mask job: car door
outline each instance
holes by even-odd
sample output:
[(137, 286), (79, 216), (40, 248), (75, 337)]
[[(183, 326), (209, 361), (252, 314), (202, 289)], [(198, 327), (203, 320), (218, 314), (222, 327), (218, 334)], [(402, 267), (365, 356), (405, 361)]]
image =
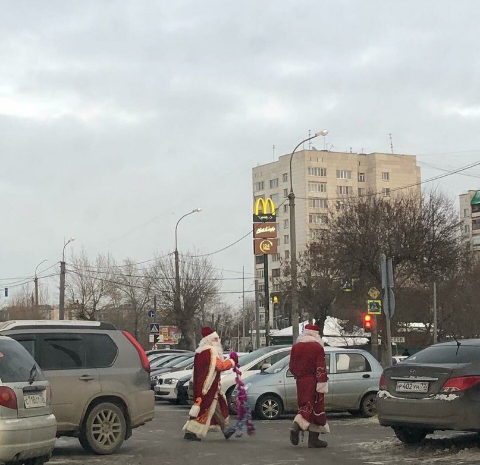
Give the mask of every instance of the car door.
[(85, 341), (81, 334), (64, 332), (66, 333), (40, 334), (39, 339), (39, 363), (52, 388), (53, 398), (53, 412), (57, 420), (59, 432), (75, 430), (79, 428), (83, 413), (92, 398), (101, 392), (98, 370), (87, 366), (87, 349)]
[[(289, 411), (294, 411), (298, 410), (296, 380), (288, 367), (287, 366), (285, 373), (285, 399), (287, 407), (285, 408)], [(325, 396), (325, 404), (327, 409), (330, 407), (332, 395), (329, 382), (329, 392)], [(326, 354), (326, 363), (327, 375), (330, 376), (330, 365), (331, 363), (330, 354)]]
[(247, 378), (261, 372), (262, 368), (268, 368), (284, 358), (289, 355), (290, 351), (288, 350), (282, 350), (282, 351), (271, 353), (266, 354), (261, 358), (255, 362), (255, 364), (250, 367), (245, 373), (247, 373)]
[(368, 389), (371, 384), (372, 369), (369, 362), (363, 354), (355, 352), (336, 352), (334, 355), (333, 372), (330, 378), (331, 394), (331, 406), (328, 406), (333, 410), (346, 410), (358, 408), (358, 403), (362, 394)]

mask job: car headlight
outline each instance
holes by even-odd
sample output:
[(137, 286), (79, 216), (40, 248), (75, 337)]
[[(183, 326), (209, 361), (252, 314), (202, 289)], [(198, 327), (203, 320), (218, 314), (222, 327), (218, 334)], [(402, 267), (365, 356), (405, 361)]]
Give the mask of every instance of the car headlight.
[(178, 379), (174, 378), (167, 378), (169, 379), (165, 379), (164, 384), (176, 384), (178, 381)]

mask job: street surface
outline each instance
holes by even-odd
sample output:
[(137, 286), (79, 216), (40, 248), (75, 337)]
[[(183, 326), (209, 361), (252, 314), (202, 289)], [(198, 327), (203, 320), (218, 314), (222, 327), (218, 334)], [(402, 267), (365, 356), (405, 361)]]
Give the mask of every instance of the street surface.
[(76, 464), (109, 465), (150, 465), (158, 463), (165, 465), (246, 465), (297, 465), (319, 463), (334, 465), (367, 464), (372, 465), (422, 464), (480, 464), (480, 437), (476, 434), (448, 433), (436, 434), (417, 446), (405, 446), (395, 438), (391, 429), (379, 427), (376, 418), (360, 419), (347, 414), (333, 414), (328, 417), (332, 433), (323, 437), (330, 443), (327, 449), (307, 449), (306, 439), (296, 447), (290, 445), (288, 432), (293, 416), (277, 421), (255, 421), (257, 433), (254, 437), (231, 438), (228, 442), (218, 433), (211, 433), (201, 442), (192, 443), (184, 441), (181, 429), (186, 421), (189, 407), (172, 405), (167, 403), (157, 403), (155, 420), (134, 431), (132, 438), (126, 441), (118, 453), (112, 456), (103, 457), (86, 454), (76, 439), (66, 438), (59, 439), (52, 459), (49, 464), (65, 465)]

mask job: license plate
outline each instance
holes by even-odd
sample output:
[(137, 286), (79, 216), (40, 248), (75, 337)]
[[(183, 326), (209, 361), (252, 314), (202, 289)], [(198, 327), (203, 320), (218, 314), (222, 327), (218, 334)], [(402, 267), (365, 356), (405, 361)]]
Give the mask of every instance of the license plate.
[(398, 392), (415, 392), (424, 393), (428, 392), (429, 383), (427, 382), (411, 382), (397, 381), (396, 390)]
[(43, 393), (37, 394), (24, 394), (24, 400), (25, 408), (28, 409), (32, 408), (45, 407), (46, 405), (46, 391), (41, 392)]

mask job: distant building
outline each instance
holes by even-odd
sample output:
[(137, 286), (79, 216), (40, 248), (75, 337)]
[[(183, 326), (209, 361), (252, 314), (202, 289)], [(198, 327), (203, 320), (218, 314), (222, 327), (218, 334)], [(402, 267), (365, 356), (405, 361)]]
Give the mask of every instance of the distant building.
[(480, 190), (469, 190), (468, 192), (459, 196), (460, 202), (460, 214), (462, 238), (469, 248), (476, 252), (480, 253)]
[[(398, 193), (414, 192), (420, 194), (421, 171), (416, 162), (416, 156), (395, 154), (380, 153), (362, 154), (321, 150), (303, 150), (295, 153), (292, 163), (293, 185), (296, 198), (296, 231), (297, 253), (301, 252), (309, 241), (315, 238), (320, 230), (328, 227), (328, 208), (341, 208), (342, 201), (345, 197), (364, 195), (374, 192), (387, 198)], [(279, 156), (279, 160), (252, 168), (252, 185), (254, 202), (259, 198), (271, 198), (277, 208), (278, 254), (269, 257), (270, 292), (275, 292), (280, 285), (275, 283), (275, 278), (280, 276), (281, 260), (290, 260), (290, 233), (288, 199), (290, 188), (290, 155)], [(259, 280), (259, 292), (263, 293), (264, 283), (263, 256), (259, 255), (255, 259), (256, 276)], [(290, 325), (288, 321), (278, 325), (270, 304), (270, 323), (272, 328)]]

